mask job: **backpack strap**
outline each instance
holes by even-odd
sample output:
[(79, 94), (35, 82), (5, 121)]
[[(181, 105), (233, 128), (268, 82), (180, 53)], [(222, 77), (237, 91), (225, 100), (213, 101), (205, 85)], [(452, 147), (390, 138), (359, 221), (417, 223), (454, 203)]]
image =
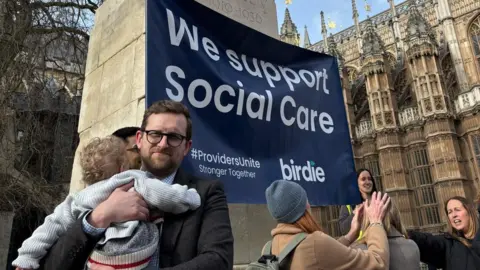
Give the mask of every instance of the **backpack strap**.
[(262, 255), (264, 256), (268, 256), (272, 255), (271, 250), (272, 245), (272, 241), (268, 241), (264, 247)]
[(299, 244), (307, 237), (307, 234), (305, 233), (299, 233), (294, 237), (280, 253), (278, 257), (278, 258), (279, 263), (283, 263), (282, 262), (298, 245)]

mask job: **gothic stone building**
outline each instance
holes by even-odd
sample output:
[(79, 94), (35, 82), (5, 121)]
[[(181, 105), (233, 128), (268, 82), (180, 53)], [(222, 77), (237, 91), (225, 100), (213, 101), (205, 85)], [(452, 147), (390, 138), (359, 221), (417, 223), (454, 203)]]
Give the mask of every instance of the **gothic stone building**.
[[(436, 233), (445, 229), (447, 218), (443, 209), (445, 200), (452, 196), (459, 195), (474, 199), (480, 183), (480, 54), (480, 0), (409, 0), (396, 5), (390, 0), (390, 9), (359, 23), (356, 1), (352, 0), (353, 26), (329, 37), (322, 13), (322, 41), (311, 44), (305, 28), (304, 45), (309, 49), (334, 55), (339, 59), (343, 90), (356, 166), (370, 169), (373, 173), (378, 187), (388, 192), (401, 211), (403, 219), (408, 227)], [(315, 208), (315, 212), (324, 229), (335, 236), (339, 236), (338, 219), (339, 206)], [(298, 32), (287, 10), (281, 33), (281, 40), (298, 45)]]

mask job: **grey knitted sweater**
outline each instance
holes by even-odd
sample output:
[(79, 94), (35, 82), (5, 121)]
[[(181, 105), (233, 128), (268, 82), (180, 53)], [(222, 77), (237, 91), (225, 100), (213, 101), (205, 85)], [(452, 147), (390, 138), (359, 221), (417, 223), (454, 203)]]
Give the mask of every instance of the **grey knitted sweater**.
[[(31, 237), (24, 241), (21, 247), (18, 251), (19, 255), (12, 263), (14, 266), (27, 269), (37, 269), (42, 258), (56, 241), (60, 237), (78, 220), (108, 198), (115, 189), (134, 180), (134, 188), (144, 199), (150, 208), (172, 213), (177, 214), (196, 209), (200, 206), (201, 201), (199, 195), (195, 189), (190, 189), (186, 186), (182, 186), (177, 184), (170, 185), (162, 182), (157, 179), (151, 179), (146, 177), (146, 172), (138, 170), (128, 170), (112, 177), (89, 186), (77, 193), (68, 195), (64, 202), (57, 206), (52, 214), (46, 217), (44, 223), (35, 230)], [(99, 244), (103, 244), (112, 239), (130, 237), (139, 223), (139, 221), (129, 221), (122, 223), (113, 223), (106, 231), (104, 237), (100, 240)]]

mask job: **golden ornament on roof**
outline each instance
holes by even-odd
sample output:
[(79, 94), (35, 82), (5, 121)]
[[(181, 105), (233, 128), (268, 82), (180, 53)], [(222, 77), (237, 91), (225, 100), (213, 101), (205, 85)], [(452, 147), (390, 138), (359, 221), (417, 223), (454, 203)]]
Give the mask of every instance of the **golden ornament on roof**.
[(334, 21), (330, 20), (330, 17), (326, 18), (328, 19), (328, 24), (327, 24), (330, 29), (332, 29), (336, 28), (336, 23)]
[(285, 0), (285, 4), (288, 5), (292, 4), (292, 0)]
[(370, 12), (371, 10), (371, 5), (366, 1), (368, 0), (365, 0), (365, 7), (364, 5), (365, 11)]

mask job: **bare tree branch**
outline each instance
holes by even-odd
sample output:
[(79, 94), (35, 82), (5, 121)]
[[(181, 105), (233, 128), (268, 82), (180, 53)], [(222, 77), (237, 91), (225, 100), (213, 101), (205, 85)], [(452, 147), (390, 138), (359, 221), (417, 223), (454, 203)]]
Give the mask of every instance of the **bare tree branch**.
[(32, 209), (39, 209), (47, 214), (63, 196), (59, 191), (63, 186), (67, 186), (70, 179), (73, 158), (78, 141), (77, 127), (82, 88), (80, 83), (84, 78), (84, 70), (90, 30), (93, 23), (94, 12), (103, 1), (99, 0), (0, 0), (0, 199), (0, 211), (28, 212)]
[(35, 2), (30, 4), (31, 9), (42, 8), (59, 7), (64, 8), (69, 7), (77, 9), (89, 9), (93, 14), (98, 7), (90, 1), (88, 2), (92, 4), (82, 4), (71, 2), (58, 2), (54, 1), (50, 2), (42, 2), (38, 1), (40, 2)]
[(69, 33), (76, 34), (80, 35), (84, 37), (88, 40), (90, 36), (83, 31), (76, 28), (63, 26), (64, 27), (46, 28), (31, 28), (29, 32), (29, 33), (33, 34), (42, 35), (57, 33)]

